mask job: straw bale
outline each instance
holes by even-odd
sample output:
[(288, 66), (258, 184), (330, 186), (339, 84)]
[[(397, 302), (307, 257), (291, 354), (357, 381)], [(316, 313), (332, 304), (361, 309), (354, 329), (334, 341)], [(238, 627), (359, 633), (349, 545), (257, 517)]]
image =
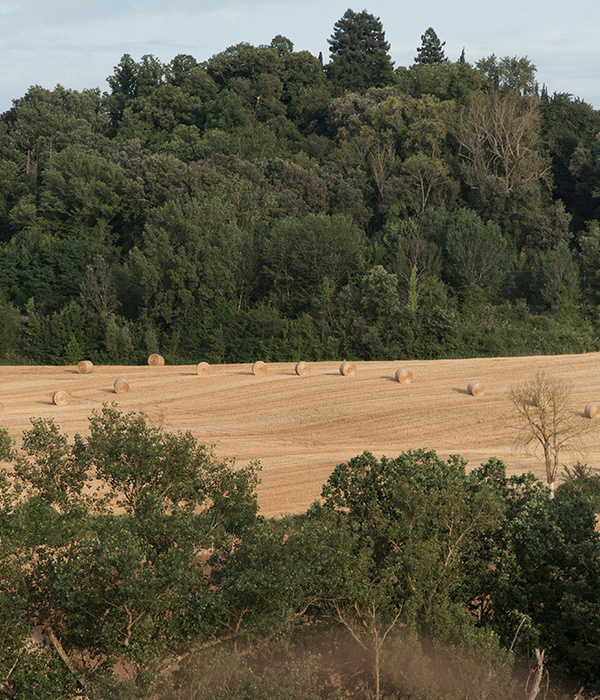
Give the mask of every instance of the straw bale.
[(485, 387), (479, 380), (473, 380), (468, 383), (467, 389), (469, 393), (474, 396), (478, 396), (483, 395), (485, 391)]
[(165, 362), (164, 357), (156, 353), (152, 353), (148, 358), (147, 362), (149, 366), (164, 366)]
[(356, 367), (354, 363), (348, 361), (341, 363), (339, 370), (340, 374), (344, 376), (354, 376), (356, 373)]
[(295, 367), (295, 371), (298, 376), (308, 376), (311, 372), (311, 368), (309, 364), (303, 361), (299, 361)]
[(206, 362), (201, 362), (196, 366), (196, 374), (201, 376), (210, 374), (210, 365)]
[(264, 362), (259, 360), (254, 363), (252, 367), (252, 373), (256, 376), (263, 376), (267, 374), (267, 367)]
[(77, 368), (79, 374), (89, 374), (93, 372), (93, 363), (88, 360), (83, 360), (78, 363)]
[(585, 416), (591, 419), (594, 419), (600, 416), (600, 403), (590, 402), (585, 407), (584, 412)]
[(129, 385), (126, 379), (122, 378), (117, 378), (114, 383), (114, 389), (115, 393), (119, 394), (124, 393), (129, 393)]
[(68, 404), (70, 399), (69, 393), (63, 390), (59, 390), (54, 392), (52, 399), (54, 404), (58, 406), (64, 406)]
[(396, 381), (400, 383), (411, 383), (413, 379), (413, 372), (406, 368), (399, 368), (396, 370), (395, 377)]

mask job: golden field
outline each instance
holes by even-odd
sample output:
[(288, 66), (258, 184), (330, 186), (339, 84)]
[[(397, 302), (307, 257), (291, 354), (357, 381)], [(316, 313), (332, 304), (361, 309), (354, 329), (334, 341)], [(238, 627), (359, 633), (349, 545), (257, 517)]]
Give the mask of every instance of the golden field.
[[(87, 417), (106, 402), (116, 402), (123, 411), (144, 411), (153, 422), (169, 431), (188, 430), (202, 442), (212, 444), (218, 457), (235, 459), (239, 465), (258, 459), (262, 466), (259, 500), (262, 514), (270, 516), (304, 511), (320, 494), (321, 488), (335, 465), (366, 450), (391, 457), (410, 448), (434, 449), (442, 458), (457, 452), (475, 465), (494, 455), (505, 461), (510, 474), (530, 470), (543, 478), (543, 465), (539, 455), (528, 454), (516, 444), (515, 413), (508, 395), (511, 386), (531, 380), (539, 371), (568, 381), (572, 386), (572, 410), (582, 415), (586, 403), (600, 400), (600, 353), (578, 355), (397, 362), (356, 362), (355, 376), (341, 376), (338, 362), (310, 363), (310, 375), (297, 376), (294, 363), (268, 363), (266, 375), (254, 376), (251, 365), (214, 365), (208, 375), (198, 376), (195, 366), (95, 366), (91, 374), (79, 374), (76, 367), (0, 366), (0, 401), (4, 407), (0, 423), (17, 442), (32, 416), (51, 417), (69, 436), (87, 431)], [(562, 455), (567, 465), (579, 459), (597, 467), (600, 460), (600, 420), (597, 429), (588, 434), (582, 455)], [(393, 375), (400, 366), (413, 371), (413, 381), (407, 385), (396, 382)], [(485, 394), (475, 397), (466, 392), (469, 381), (476, 379), (485, 385)], [(69, 404), (57, 407), (51, 400), (55, 391), (69, 392)], [(117, 394), (113, 388), (115, 380), (122, 377), (129, 383), (129, 393)]]

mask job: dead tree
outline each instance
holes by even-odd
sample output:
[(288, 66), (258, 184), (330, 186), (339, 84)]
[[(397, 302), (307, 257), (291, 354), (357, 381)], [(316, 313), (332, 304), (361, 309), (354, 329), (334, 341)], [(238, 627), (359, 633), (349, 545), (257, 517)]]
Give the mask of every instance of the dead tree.
[(550, 498), (553, 498), (560, 457), (562, 451), (580, 453), (584, 436), (592, 429), (594, 423), (572, 410), (570, 403), (571, 389), (569, 384), (563, 380), (551, 377), (544, 373), (538, 373), (533, 381), (514, 387), (510, 390), (510, 397), (520, 417), (518, 442), (528, 448), (543, 452), (545, 464), (546, 480), (550, 489)]

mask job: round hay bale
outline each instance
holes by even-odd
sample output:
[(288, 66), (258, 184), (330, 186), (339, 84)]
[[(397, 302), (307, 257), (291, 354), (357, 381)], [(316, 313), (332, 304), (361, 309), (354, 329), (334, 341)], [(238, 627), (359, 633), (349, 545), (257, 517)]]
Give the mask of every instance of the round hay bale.
[(119, 394), (124, 393), (129, 393), (129, 385), (126, 379), (122, 378), (117, 378), (114, 383), (114, 389), (115, 393)]
[(345, 361), (345, 362), (341, 363), (339, 370), (340, 374), (344, 376), (354, 376), (356, 373), (356, 367), (354, 363)]
[(196, 374), (202, 376), (210, 374), (210, 365), (206, 362), (201, 362), (196, 366)]
[(473, 380), (468, 383), (467, 389), (469, 393), (474, 396), (479, 396), (484, 394), (485, 388), (483, 384), (477, 380)]
[(79, 374), (91, 374), (93, 371), (93, 363), (87, 360), (83, 360), (78, 363), (77, 368)]
[(311, 372), (311, 368), (309, 364), (303, 361), (299, 361), (295, 367), (295, 371), (298, 376), (308, 376)]
[(584, 412), (585, 416), (591, 419), (594, 419), (600, 416), (600, 403), (590, 402), (585, 407)]
[(63, 390), (59, 390), (53, 393), (52, 399), (54, 404), (58, 406), (64, 406), (68, 404), (70, 399), (69, 393)]
[(147, 362), (149, 366), (164, 366), (165, 362), (164, 357), (156, 353), (152, 353), (148, 358)]
[(254, 363), (252, 367), (252, 373), (256, 376), (263, 376), (267, 374), (267, 367), (264, 362), (259, 360)]
[(402, 383), (411, 383), (413, 379), (413, 372), (406, 368), (398, 368), (395, 373), (395, 378), (397, 382)]

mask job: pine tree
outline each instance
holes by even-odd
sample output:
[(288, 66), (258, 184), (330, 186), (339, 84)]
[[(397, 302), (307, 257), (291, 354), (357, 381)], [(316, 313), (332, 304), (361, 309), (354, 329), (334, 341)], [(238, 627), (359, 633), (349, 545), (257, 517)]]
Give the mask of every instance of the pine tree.
[(340, 93), (346, 90), (357, 92), (364, 92), (371, 87), (383, 87), (389, 84), (393, 70), (393, 62), (389, 55), (390, 44), (386, 40), (381, 20), (364, 10), (358, 14), (349, 8), (334, 26), (333, 34), (329, 40), (331, 60), (326, 67), (327, 78)]
[(429, 27), (421, 37), (422, 46), (417, 49), (417, 55), (415, 58), (415, 63), (428, 64), (445, 63), (449, 60), (445, 56), (443, 47), (447, 42), (441, 42), (433, 28)]

